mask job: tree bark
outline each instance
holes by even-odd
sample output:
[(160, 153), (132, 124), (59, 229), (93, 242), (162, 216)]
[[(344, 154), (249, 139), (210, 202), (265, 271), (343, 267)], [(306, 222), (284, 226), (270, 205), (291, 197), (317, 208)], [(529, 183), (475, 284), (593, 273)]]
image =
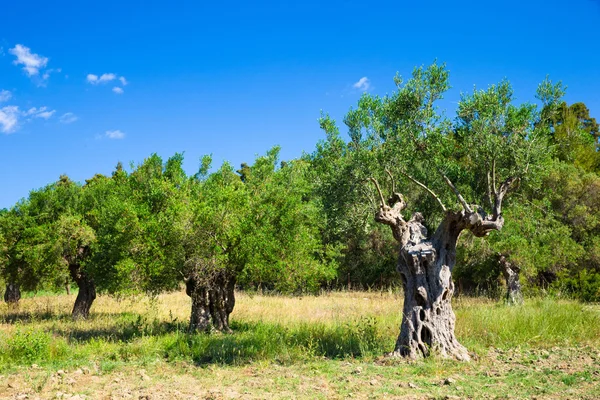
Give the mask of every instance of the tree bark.
[(17, 284), (8, 282), (10, 283), (7, 283), (6, 290), (4, 296), (4, 301), (10, 305), (17, 305), (21, 297), (21, 294), (19, 286)]
[(470, 359), (467, 349), (459, 343), (454, 334), (455, 318), (451, 303), (454, 292), (454, 284), (451, 277), (451, 272), (455, 264), (456, 248), (461, 222), (456, 216), (448, 219), (441, 224), (433, 238), (429, 239), (420, 214), (415, 214), (407, 224), (408, 241), (401, 247), (397, 269), (401, 276), (404, 289), (404, 297), (403, 316), (399, 335), (392, 355), (413, 358), (411, 359), (437, 354), (445, 358), (453, 358), (465, 361)]
[(509, 262), (505, 255), (499, 255), (499, 262), (502, 269), (502, 272), (506, 281), (507, 289), (506, 300), (508, 304), (513, 305), (520, 305), (524, 303), (521, 287), (519, 280), (519, 275), (520, 269), (516, 266)]
[(195, 274), (186, 279), (186, 294), (191, 297), (192, 305), (190, 320), (190, 331), (208, 331), (211, 327), (219, 331), (226, 332), (231, 332), (229, 325), (229, 316), (233, 310), (235, 305), (235, 278), (223, 272), (218, 272), (215, 276), (208, 279), (203, 279)]
[(82, 270), (80, 264), (72, 264), (68, 267), (73, 280), (77, 285), (79, 289), (78, 295), (77, 295), (72, 312), (72, 317), (75, 319), (88, 319), (92, 304), (96, 297), (96, 289), (94, 281), (88, 276), (86, 272)]
[[(500, 230), (504, 223), (501, 213), (502, 200), (514, 179), (507, 179), (495, 193), (495, 201), (492, 215), (487, 215), (480, 207), (468, 205), (451, 182), (444, 176), (448, 184), (456, 194), (463, 207), (462, 211), (448, 211), (437, 196), (429, 189), (430, 194), (440, 202), (445, 213), (444, 218), (433, 235), (429, 238), (420, 213), (415, 213), (407, 222), (401, 213), (406, 206), (403, 196), (399, 193), (393, 193), (386, 203), (377, 182), (372, 179), (379, 193), (381, 204), (374, 217), (377, 222), (390, 226), (394, 237), (400, 244), (397, 268), (403, 282), (404, 294), (403, 316), (399, 335), (394, 350), (390, 355), (412, 358), (424, 357), (437, 354), (445, 358), (452, 358), (465, 361), (471, 360), (467, 349), (458, 342), (454, 334), (455, 318), (451, 303), (455, 288), (452, 279), (452, 273), (456, 260), (456, 247), (459, 236), (463, 230), (468, 229), (476, 236), (486, 236), (493, 230)], [(411, 178), (416, 184), (423, 184)]]

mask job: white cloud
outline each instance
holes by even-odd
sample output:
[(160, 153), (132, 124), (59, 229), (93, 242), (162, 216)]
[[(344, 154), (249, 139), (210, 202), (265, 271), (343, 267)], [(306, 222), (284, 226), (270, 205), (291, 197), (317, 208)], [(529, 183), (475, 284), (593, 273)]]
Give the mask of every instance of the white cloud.
[(59, 73), (63, 70), (60, 68), (56, 68), (58, 69), (52, 69), (46, 70), (42, 76), (43, 81), (44, 80), (47, 80), (53, 72), (54, 73)]
[(93, 84), (97, 84), (106, 83), (114, 80), (118, 78), (116, 75), (112, 73), (105, 73), (99, 76), (94, 74), (88, 74), (86, 78), (87, 82)]
[(36, 118), (42, 118), (47, 120), (48, 119), (57, 111), (54, 110), (50, 110), (52, 111), (47, 111), (41, 112), (35, 115)]
[(106, 131), (105, 136), (110, 139), (122, 139), (125, 137), (125, 133), (124, 133), (119, 130), (114, 130), (112, 131)]
[(12, 94), (10, 91), (6, 90), (0, 90), (0, 102), (5, 102), (11, 99), (12, 98)]
[(0, 109), (0, 131), (4, 133), (11, 133), (15, 131), (18, 124), (19, 114), (20, 116), (19, 108), (16, 106), (7, 106)]
[(124, 90), (122, 88), (118, 87), (113, 87), (112, 91), (117, 94), (123, 94), (124, 92)]
[(357, 82), (353, 84), (353, 87), (359, 90), (364, 91), (368, 91), (371, 86), (371, 84), (368, 78), (366, 77), (362, 77)]
[(125, 86), (129, 83), (128, 82), (125, 77), (121, 76), (120, 78), (119, 76), (119, 79), (121, 82), (123, 86)]
[(48, 119), (57, 111), (53, 110), (48, 110), (48, 107), (43, 106), (45, 107), (35, 108), (36, 107), (31, 108), (23, 113), (24, 116), (30, 116), (36, 118)]
[(8, 50), (10, 54), (14, 55), (17, 58), (14, 62), (15, 65), (23, 64), (23, 68), (30, 77), (38, 74), (40, 69), (45, 67), (47, 64), (49, 59), (47, 58), (31, 52), (30, 48), (27, 47), (20, 44), (18, 44), (13, 48)]
[(60, 117), (60, 122), (64, 124), (69, 124), (74, 122), (78, 120), (78, 118), (75, 114), (71, 112), (67, 112)]

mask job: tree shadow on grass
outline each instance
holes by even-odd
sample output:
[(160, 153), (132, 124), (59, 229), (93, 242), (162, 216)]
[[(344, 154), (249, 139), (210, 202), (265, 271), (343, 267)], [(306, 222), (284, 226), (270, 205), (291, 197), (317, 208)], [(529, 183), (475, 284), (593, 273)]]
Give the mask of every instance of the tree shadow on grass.
[(322, 323), (287, 325), (272, 323), (233, 321), (230, 325), (234, 333), (226, 334), (217, 332), (205, 333), (188, 333), (188, 321), (150, 319), (144, 316), (130, 312), (114, 313), (95, 313), (86, 321), (72, 322), (70, 314), (49, 312), (33, 313), (24, 312), (1, 315), (0, 321), (7, 323), (18, 323), (29, 324), (33, 329), (35, 321), (61, 321), (50, 328), (52, 336), (61, 337), (72, 345), (87, 344), (98, 340), (118, 344), (124, 354), (128, 354), (127, 349), (140, 345), (133, 343), (139, 338), (152, 338), (154, 353), (170, 361), (190, 361), (199, 366), (212, 364), (235, 365), (242, 365), (257, 361), (264, 360), (286, 363), (317, 358), (339, 359), (381, 355), (393, 345), (389, 338), (383, 337), (377, 321), (372, 318), (365, 318), (344, 324)]
[(67, 320), (72, 318), (70, 313), (57, 313), (49, 310), (43, 311), (30, 311), (10, 310), (6, 313), (0, 314), (0, 323), (7, 324), (17, 324), (15, 323), (27, 324), (42, 321), (48, 321), (53, 320), (62, 321)]

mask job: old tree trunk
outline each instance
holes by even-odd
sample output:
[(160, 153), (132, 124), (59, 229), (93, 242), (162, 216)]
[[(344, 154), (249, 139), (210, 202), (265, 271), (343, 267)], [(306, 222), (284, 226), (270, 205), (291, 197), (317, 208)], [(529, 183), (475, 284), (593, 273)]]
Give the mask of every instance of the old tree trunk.
[(14, 283), (8, 283), (6, 287), (6, 290), (4, 296), (4, 301), (9, 304), (14, 305), (18, 303), (21, 297), (21, 294), (20, 289), (18, 285)]
[(205, 331), (209, 330), (211, 326), (215, 329), (224, 332), (231, 332), (229, 325), (229, 316), (233, 310), (235, 303), (234, 289), (235, 287), (235, 277), (224, 271), (219, 271), (208, 277), (195, 273), (185, 280), (187, 295), (191, 297), (192, 303), (190, 322), (190, 331)]
[[(448, 211), (433, 192), (445, 212), (445, 216), (433, 235), (429, 236), (420, 213), (416, 213), (407, 221), (403, 218), (402, 211), (406, 206), (403, 196), (395, 192), (386, 204), (376, 182), (381, 199), (381, 205), (375, 215), (375, 220), (391, 227), (394, 237), (400, 244), (397, 268), (403, 282), (404, 292), (403, 316), (399, 335), (392, 356), (415, 358), (436, 354), (442, 357), (467, 361), (471, 359), (466, 348), (458, 342), (455, 336), (455, 315), (452, 309), (451, 302), (455, 289), (452, 279), (452, 272), (456, 259), (456, 246), (460, 233), (464, 230), (469, 230), (476, 236), (486, 236), (491, 230), (500, 230), (504, 223), (501, 213), (502, 200), (514, 179), (507, 179), (495, 194), (495, 202), (492, 215), (486, 215), (481, 208), (469, 206), (458, 192), (456, 192), (463, 207), (462, 211)], [(448, 180), (449, 186), (454, 187)]]
[(520, 268), (512, 263), (508, 261), (505, 255), (499, 254), (499, 263), (506, 282), (507, 289), (506, 300), (508, 304), (514, 305), (518, 305), (523, 304), (523, 297), (521, 287), (519, 280), (519, 276)]
[(68, 264), (69, 272), (73, 281), (76, 283), (79, 289), (72, 312), (72, 317), (75, 319), (88, 319), (92, 304), (96, 297), (96, 287), (93, 279), (83, 270), (79, 260), (86, 255), (89, 249), (85, 248), (79, 248), (77, 257), (64, 257)]

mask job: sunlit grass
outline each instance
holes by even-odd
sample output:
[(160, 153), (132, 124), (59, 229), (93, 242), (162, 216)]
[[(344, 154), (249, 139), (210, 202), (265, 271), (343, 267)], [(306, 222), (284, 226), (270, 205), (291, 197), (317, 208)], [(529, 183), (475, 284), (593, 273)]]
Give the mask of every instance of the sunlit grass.
[[(76, 365), (94, 362), (109, 368), (116, 363), (149, 363), (157, 360), (190, 362), (197, 365), (210, 364), (242, 365), (262, 360), (286, 364), (321, 359), (362, 359), (370, 362), (393, 348), (401, 320), (402, 298), (397, 292), (334, 292), (317, 296), (294, 297), (251, 295), (239, 293), (232, 319), (233, 334), (187, 334), (187, 325), (190, 309), (190, 299), (182, 292), (162, 295), (154, 299), (143, 296), (119, 298), (101, 295), (93, 305), (91, 319), (84, 321), (74, 321), (69, 317), (75, 295), (48, 295), (23, 298), (18, 310), (9, 309), (4, 303), (0, 308), (0, 370), (28, 364)], [(547, 299), (531, 299), (523, 307), (513, 307), (485, 299), (464, 297), (455, 300), (457, 337), (470, 349), (480, 353), (490, 348), (541, 347), (600, 344), (600, 312), (593, 307), (570, 301)]]

